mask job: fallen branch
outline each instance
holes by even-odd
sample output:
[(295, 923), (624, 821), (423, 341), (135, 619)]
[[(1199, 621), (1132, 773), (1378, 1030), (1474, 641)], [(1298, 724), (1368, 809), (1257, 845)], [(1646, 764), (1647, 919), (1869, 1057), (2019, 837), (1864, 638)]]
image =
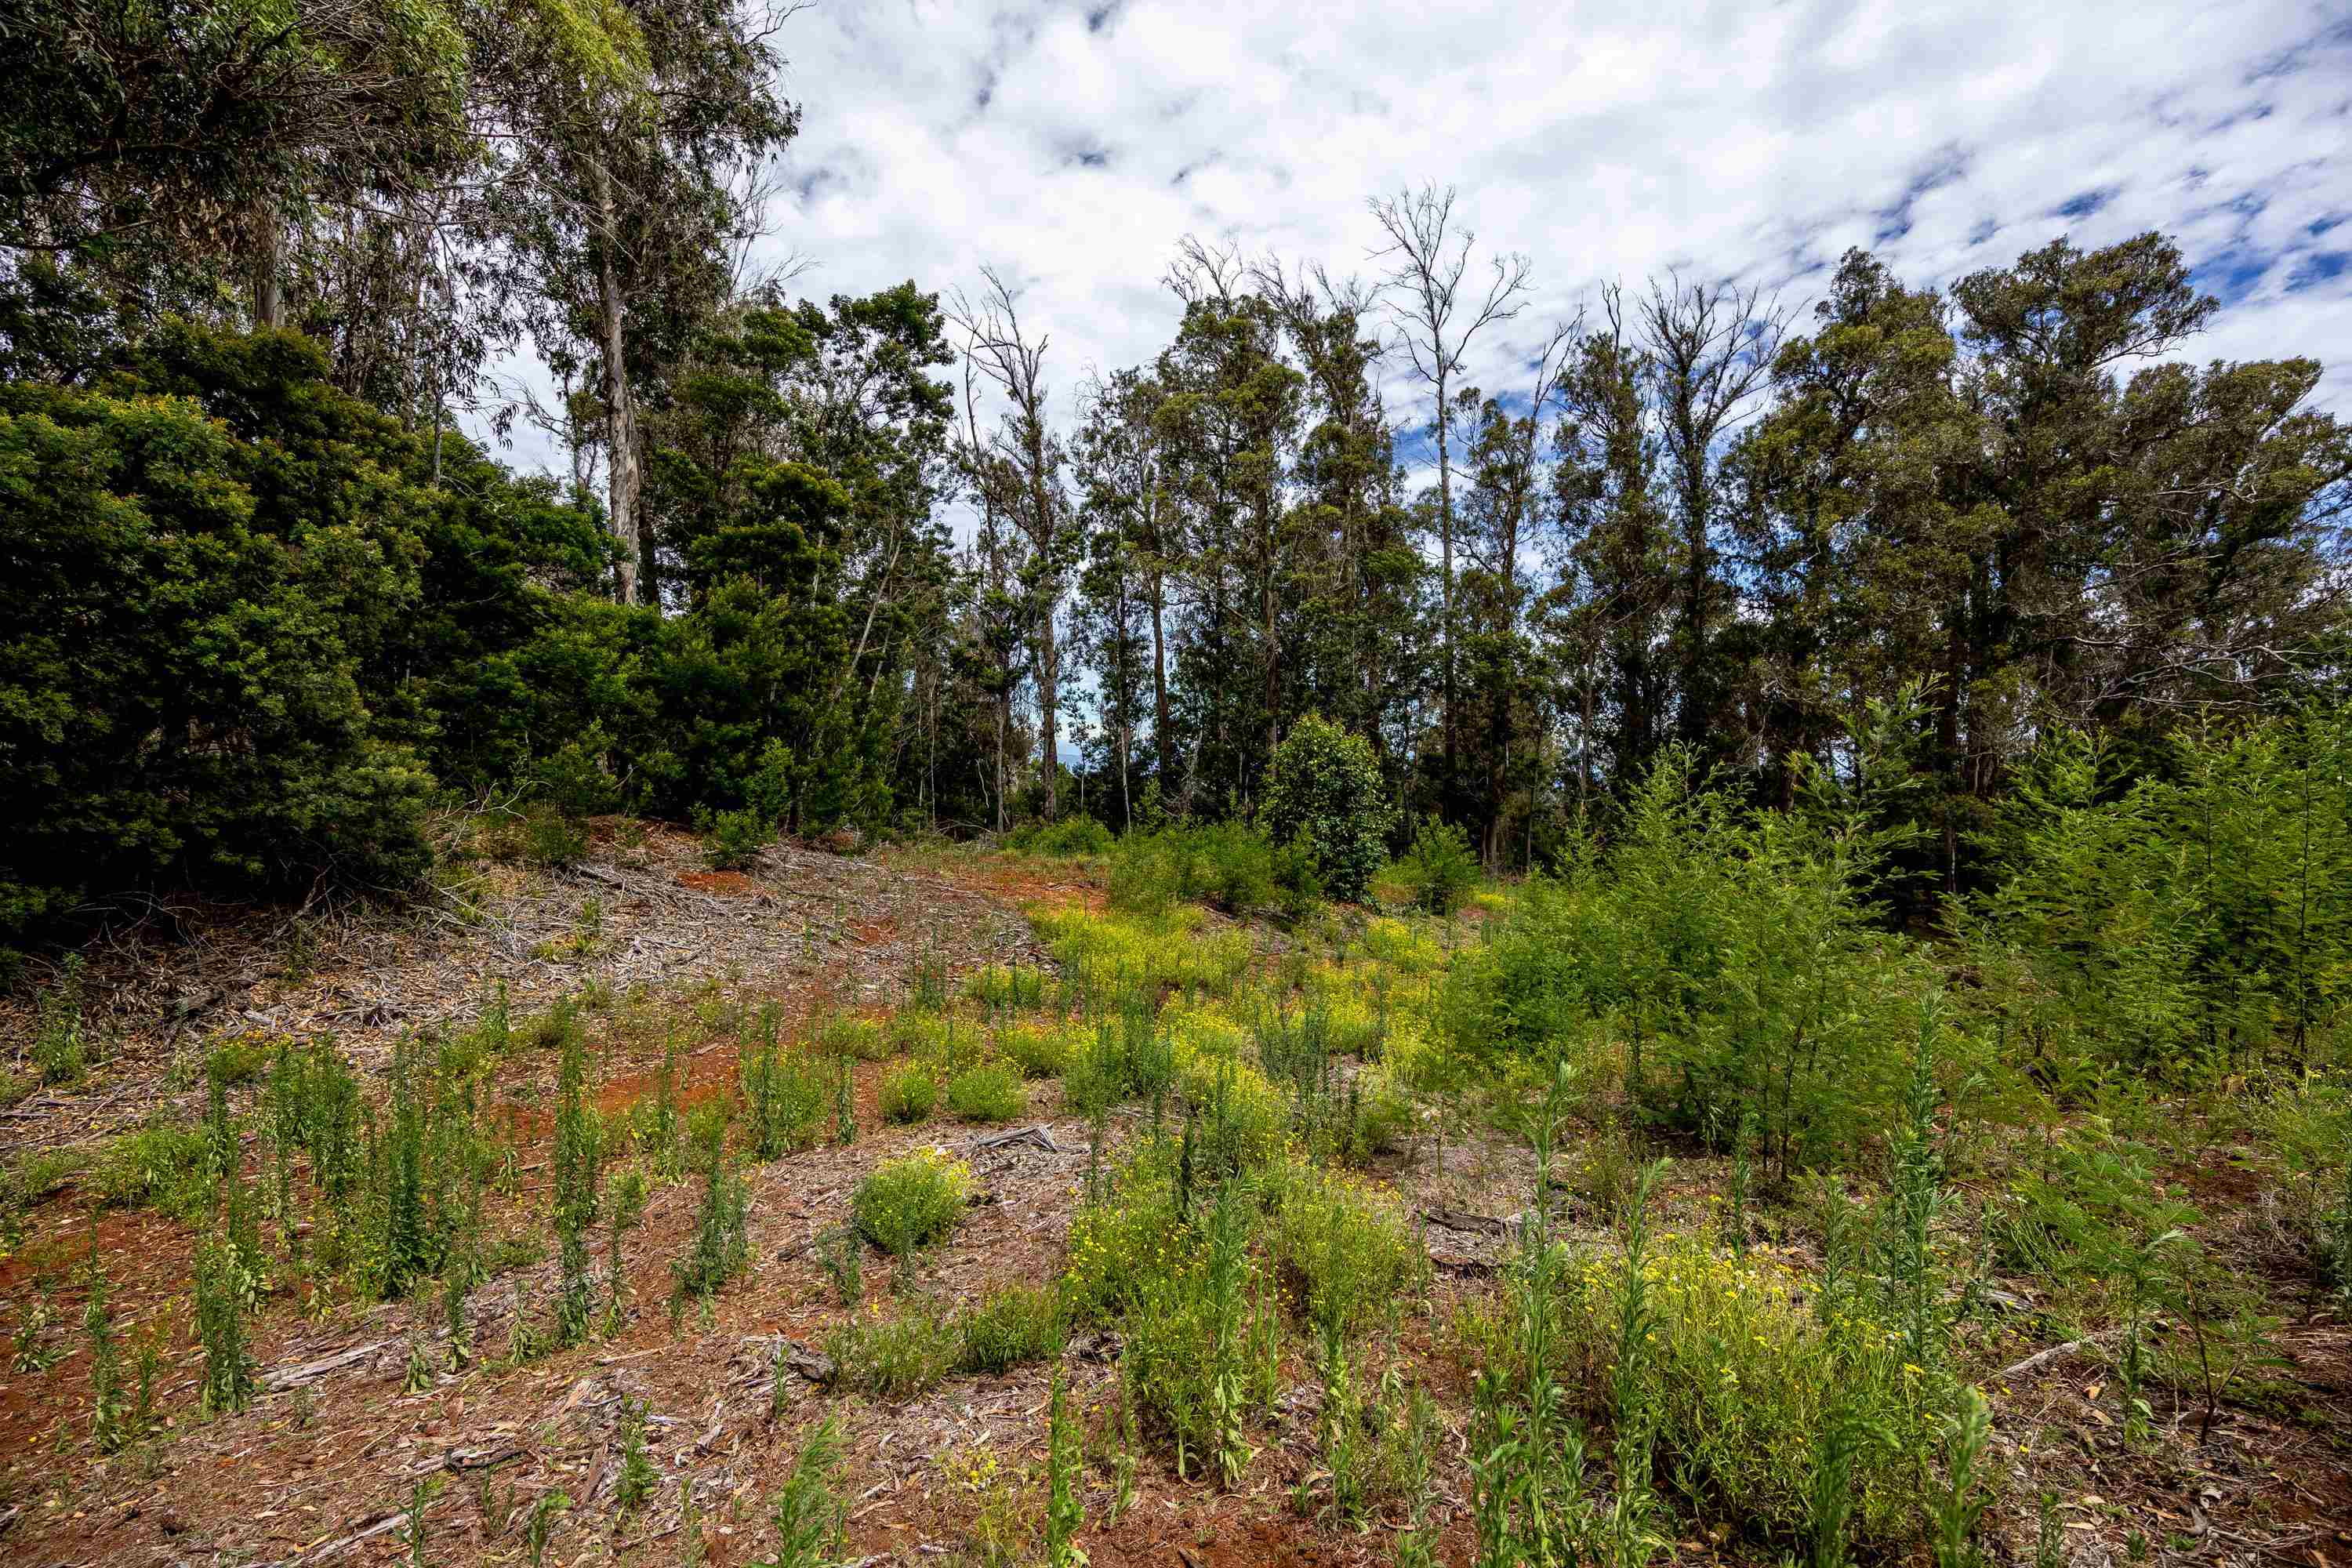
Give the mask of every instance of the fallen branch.
[(367, 1360), (402, 1342), (398, 1340), (386, 1340), (352, 1348), (315, 1362), (276, 1369), (265, 1374), (262, 1381), (263, 1392), (276, 1392), (299, 1385), (335, 1371)]
[(1040, 1124), (1027, 1128), (981, 1136), (973, 1140), (973, 1150), (992, 1150), (1015, 1146), (1027, 1146), (1055, 1153), (1072, 1152), (1055, 1142), (1048, 1125)]
[(2048, 1364), (2095, 1348), (2098, 1343), (2095, 1338), (2084, 1338), (2053, 1346), (2032, 1354), (1993, 1374), (1989, 1382), (2004, 1383), (2038, 1370)]
[(1422, 1217), (1428, 1223), (1444, 1229), (1462, 1233), (1507, 1236), (1520, 1223), (1519, 1216), (1496, 1217), (1444, 1208), (1422, 1209)]

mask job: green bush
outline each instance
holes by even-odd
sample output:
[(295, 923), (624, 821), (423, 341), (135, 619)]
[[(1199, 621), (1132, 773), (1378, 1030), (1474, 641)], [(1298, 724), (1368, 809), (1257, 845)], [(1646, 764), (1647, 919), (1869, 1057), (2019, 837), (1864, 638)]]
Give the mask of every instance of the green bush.
[(202, 1130), (159, 1124), (118, 1137), (104, 1148), (89, 1177), (89, 1187), (103, 1205), (150, 1207), (170, 1217), (194, 1224), (207, 1215), (215, 1194), (211, 1143)]
[(1072, 1034), (1066, 1026), (1039, 1020), (1013, 1024), (997, 1036), (996, 1048), (1028, 1079), (1057, 1078), (1066, 1071), (1073, 1055)]
[(1427, 1258), (1394, 1194), (1358, 1178), (1296, 1163), (1281, 1169), (1273, 1205), (1267, 1252), (1308, 1320), (1335, 1324), (1343, 1334), (1352, 1334), (1375, 1318), (1387, 1321), (1423, 1281)]
[[(103, 391), (13, 382), (0, 401), (0, 490), (8, 495), (9, 526), (0, 536), (0, 625), (8, 628), (0, 721), (0, 816), (11, 825), (0, 859), (0, 933), (66, 914), (88, 891), (113, 892), (165, 879), (235, 891), (290, 887), (329, 869), (386, 888), (412, 882), (430, 862), (421, 826), (431, 782), (414, 752), (375, 725), (364, 697), (373, 662), (391, 652), (420, 593), (415, 543), (432, 498), (402, 478), (404, 437), (395, 422), (332, 390), (323, 353), (293, 333), (236, 337), (179, 322), (158, 330)], [(238, 408), (236, 424), (211, 417), (207, 399)]]
[(754, 1159), (767, 1162), (814, 1145), (819, 1127), (831, 1106), (833, 1083), (815, 1059), (770, 1043), (743, 1055), (740, 1070)]
[[(1570, 878), (1532, 878), (1512, 915), (1454, 961), (1439, 991), (1437, 1020), (1444, 1045), (1459, 1062), (1475, 1068), (1502, 1054), (1599, 1053), (1644, 1121), (1697, 1138), (1718, 1138), (1753, 1114), (1763, 1156), (1775, 1177), (1865, 1148), (1899, 1103), (1922, 1001), (1937, 978), (1924, 952), (1886, 931), (1866, 896), (1883, 861), (1867, 835), (1832, 815), (1757, 812), (1723, 792), (1695, 785), (1687, 756), (1669, 749), (1634, 792), (1607, 856), (1586, 858)], [(1981, 1054), (1969, 1035), (1948, 1025), (1934, 1053), (1957, 1080)]]
[(520, 823), (519, 855), (531, 865), (554, 868), (569, 868), (586, 858), (591, 845), (587, 834), (580, 823), (552, 805), (539, 802), (526, 808)]
[(1452, 915), (1462, 908), (1475, 887), (1481, 870), (1464, 829), (1431, 816), (1417, 827), (1411, 851), (1397, 866), (1402, 880), (1413, 889), (1415, 907), (1433, 914)]
[(990, 1064), (971, 1068), (950, 1079), (946, 1095), (949, 1112), (959, 1120), (976, 1122), (1001, 1122), (1013, 1121), (1027, 1112), (1027, 1091), (1019, 1075), (1008, 1066)]
[(1110, 828), (1096, 818), (1078, 816), (1050, 824), (1032, 825), (1017, 830), (1006, 838), (1007, 847), (1034, 854), (1063, 858), (1096, 857), (1110, 853), (1116, 839)]
[(1240, 823), (1225, 823), (1126, 835), (1118, 841), (1112, 854), (1107, 887), (1114, 909), (1147, 915), (1164, 913), (1177, 901), (1208, 901), (1237, 913), (1269, 906), (1276, 899), (1274, 850), (1264, 835)]
[(963, 1338), (959, 1370), (983, 1374), (1000, 1374), (1024, 1363), (1049, 1359), (1059, 1354), (1067, 1334), (1059, 1293), (1052, 1287), (1010, 1286), (960, 1313), (956, 1323)]
[(1394, 819), (1370, 742), (1313, 714), (1299, 720), (1276, 751), (1261, 806), (1261, 820), (1276, 843), (1300, 843), (1307, 850), (1328, 896), (1349, 902), (1360, 899), (1386, 858), (1384, 843)]
[(881, 1024), (872, 1019), (856, 1016), (843, 1016), (829, 1020), (818, 1033), (814, 1046), (820, 1054), (850, 1058), (862, 1061), (880, 1060), (888, 1054), (892, 1043), (888, 1033)]
[(853, 1196), (853, 1215), (860, 1233), (899, 1258), (942, 1238), (950, 1232), (969, 1204), (972, 1189), (970, 1169), (962, 1162), (936, 1150), (925, 1150), (882, 1163), (862, 1181)]
[(1000, 1010), (1033, 1008), (1043, 1005), (1047, 977), (1045, 972), (1033, 965), (1009, 965), (989, 964), (975, 973), (966, 983), (966, 994), (991, 1008)]
[(906, 1063), (884, 1077), (877, 1096), (879, 1112), (887, 1121), (902, 1124), (919, 1122), (931, 1115), (938, 1100), (938, 1082), (931, 1069), (922, 1063)]
[(965, 1342), (959, 1326), (924, 1303), (892, 1319), (853, 1316), (826, 1337), (824, 1349), (835, 1366), (838, 1384), (886, 1398), (900, 1398), (931, 1388), (957, 1366)]
[(702, 854), (707, 865), (714, 869), (740, 871), (754, 868), (763, 849), (775, 839), (772, 825), (757, 811), (745, 809), (713, 811), (698, 807), (694, 819), (697, 832), (702, 837)]
[(531, 773), (541, 799), (566, 816), (573, 819), (613, 812), (623, 803), (620, 788), (608, 771), (604, 759), (613, 742), (601, 723), (593, 724), (582, 734), (535, 763)]

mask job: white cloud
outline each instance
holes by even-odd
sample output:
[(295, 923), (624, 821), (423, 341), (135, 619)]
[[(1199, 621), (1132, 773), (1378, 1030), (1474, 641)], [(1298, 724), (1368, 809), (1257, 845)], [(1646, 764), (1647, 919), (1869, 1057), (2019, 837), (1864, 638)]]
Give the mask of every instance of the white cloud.
[(813, 258), (795, 288), (812, 297), (867, 291), (911, 278), (928, 290), (970, 287), (987, 263), (1024, 282), (1024, 320), (1052, 334), (1049, 374), (1066, 399), (1087, 373), (1146, 360), (1169, 338), (1179, 311), (1157, 282), (1187, 232), (1356, 273), (1377, 270), (1366, 197), (1427, 181), (1454, 184), (1482, 244), (1534, 258), (1534, 306), (1473, 368), (1498, 384), (1528, 341), (1605, 281), (1674, 268), (1760, 283), (1804, 303), (1849, 244), (1876, 248), (1907, 280), (1940, 282), (2066, 234), (2091, 246), (2154, 227), (2174, 234), (2227, 308), (2196, 356), (2316, 355), (2332, 366), (2322, 401), (2352, 413), (2352, 32), (2326, 5), (2130, 0), (2003, 5), (1904, 0), (1688, 8), (1619, 0), (1574, 6), (1225, 4), (1167, 0), (990, 7), (920, 0), (824, 0), (786, 25), (783, 89), (805, 112), (772, 245)]

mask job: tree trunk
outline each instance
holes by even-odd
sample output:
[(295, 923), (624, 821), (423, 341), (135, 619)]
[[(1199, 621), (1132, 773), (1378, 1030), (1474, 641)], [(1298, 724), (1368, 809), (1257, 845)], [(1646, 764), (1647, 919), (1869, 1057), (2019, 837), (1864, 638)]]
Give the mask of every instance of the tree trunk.
[(264, 214), (258, 251), (251, 264), (251, 318), (256, 330), (283, 328), (284, 324), (284, 299), (278, 228), (274, 216)]
[(600, 239), (598, 285), (607, 433), (609, 528), (622, 552), (615, 571), (618, 599), (625, 605), (637, 603), (642, 551), (637, 503), (642, 483), (635, 410), (625, 356), (625, 307), (614, 258), (614, 216), (609, 174), (599, 166), (597, 186), (604, 233)]
[(1046, 822), (1056, 820), (1058, 814), (1057, 649), (1055, 640), (1055, 604), (1049, 597), (1040, 619), (1037, 638), (1037, 671), (1040, 713), (1040, 748), (1044, 772), (1044, 813)]
[(1164, 639), (1164, 574), (1157, 568), (1152, 572), (1150, 595), (1153, 669), (1156, 768), (1163, 797), (1175, 777)]
[(1451, 506), (1449, 378), (1441, 368), (1436, 382), (1436, 435), (1440, 471), (1440, 521), (1442, 561), (1442, 613), (1443, 753), (1449, 791), (1458, 753), (1455, 704), (1454, 530)]

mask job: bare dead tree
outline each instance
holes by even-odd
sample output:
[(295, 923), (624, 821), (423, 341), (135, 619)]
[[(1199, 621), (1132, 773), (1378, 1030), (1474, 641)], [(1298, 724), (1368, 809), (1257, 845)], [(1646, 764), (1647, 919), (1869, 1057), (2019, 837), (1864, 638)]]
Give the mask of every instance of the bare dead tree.
[(982, 268), (987, 287), (977, 303), (959, 291), (948, 314), (966, 340), (966, 354), (1007, 401), (1006, 415), (987, 445), (1016, 478), (1012, 515), (1032, 547), (1024, 585), (1038, 700), (1045, 816), (1051, 821), (1058, 816), (1058, 731), (1059, 651), (1055, 622), (1071, 545), (1070, 510), (1059, 481), (1064, 455), (1048, 425), (1043, 363), (1049, 339), (1041, 333), (1032, 341), (1019, 321), (1013, 291), (996, 269)]
[(1689, 282), (1672, 273), (1664, 282), (1654, 279), (1637, 308), (1638, 328), (1655, 395), (1679, 523), (1684, 672), (1683, 739), (1701, 740), (1716, 717), (1707, 658), (1717, 590), (1712, 534), (1720, 507), (1718, 441), (1742, 423), (1769, 384), (1770, 373), (1791, 314), (1756, 288), (1726, 283)]
[(1454, 525), (1451, 463), (1452, 390), (1470, 345), (1485, 328), (1515, 317), (1523, 307), (1530, 262), (1522, 252), (1490, 257), (1482, 291), (1475, 283), (1465, 289), (1475, 234), (1453, 225), (1454, 188), (1429, 185), (1368, 204), (1390, 242), (1370, 254), (1392, 266), (1382, 291), (1399, 328), (1399, 339), (1415, 373), (1433, 390), (1439, 479), (1444, 757), (1450, 772), (1459, 750), (1456, 716)]

